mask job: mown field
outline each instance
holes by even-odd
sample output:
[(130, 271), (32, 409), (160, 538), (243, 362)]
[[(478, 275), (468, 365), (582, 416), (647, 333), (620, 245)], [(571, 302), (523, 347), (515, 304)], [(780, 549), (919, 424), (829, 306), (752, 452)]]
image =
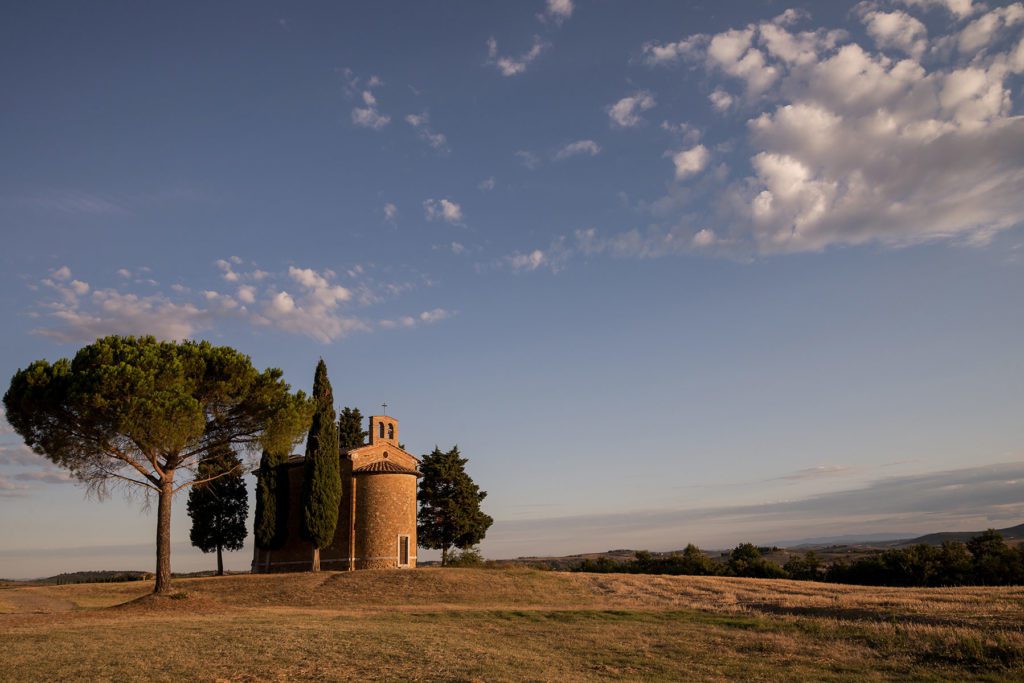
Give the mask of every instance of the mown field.
[(572, 681), (609, 680), (1024, 680), (1024, 588), (894, 589), (736, 578), (562, 573), (523, 569), (420, 569), (407, 571), (240, 576), (177, 580), (175, 597), (143, 598), (150, 585), (143, 582), (0, 588), (0, 680), (221, 681), (353, 680)]

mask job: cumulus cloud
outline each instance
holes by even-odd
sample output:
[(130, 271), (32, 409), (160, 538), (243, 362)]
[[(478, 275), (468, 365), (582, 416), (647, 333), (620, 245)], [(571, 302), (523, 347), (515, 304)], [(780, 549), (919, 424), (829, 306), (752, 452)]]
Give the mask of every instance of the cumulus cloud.
[(386, 329), (405, 328), (411, 328), (423, 325), (430, 325), (451, 318), (454, 314), (454, 312), (441, 308), (437, 308), (422, 312), (417, 315), (412, 315), (402, 316), (392, 319), (383, 319), (378, 322), (379, 327)]
[[(931, 39), (922, 21), (903, 11), (882, 11), (877, 4), (861, 5), (860, 14), (874, 45), (853, 43), (844, 31), (822, 28), (797, 32), (792, 25), (801, 18), (784, 16), (711, 35), (688, 36), (674, 43), (644, 45), (646, 62), (665, 66), (684, 60), (704, 66), (710, 75), (744, 84), (745, 96), (740, 104), (719, 95), (725, 90), (713, 80), (712, 105), (717, 109), (739, 107), (750, 111), (746, 136), (750, 173), (727, 176), (728, 188), (721, 188), (717, 209), (729, 226), (731, 244), (748, 244), (761, 253), (819, 250), (833, 245), (875, 243), (899, 246), (940, 239), (982, 245), (998, 232), (1024, 223), (1024, 118), (1014, 115), (1009, 83), (1014, 74), (1024, 72), (1024, 46), (1004, 28), (1024, 23), (1024, 6), (1019, 3), (987, 12), (965, 3), (944, 5), (957, 17), (975, 17), (963, 30)], [(677, 180), (706, 168), (708, 155), (691, 149), (673, 155)], [(961, 47), (944, 58), (930, 47), (952, 40)]]
[[(227, 320), (235, 320), (263, 327), (273, 327), (288, 333), (308, 336), (324, 343), (336, 341), (354, 332), (373, 329), (352, 309), (379, 304), (413, 289), (414, 283), (377, 281), (361, 266), (353, 266), (346, 274), (355, 281), (351, 287), (340, 284), (332, 270), (292, 266), (280, 274), (254, 268), (248, 271), (239, 257), (215, 261), (221, 280), (231, 282), (233, 294), (213, 289), (172, 286), (169, 293), (140, 294), (113, 288), (76, 287), (70, 268), (62, 267), (43, 279), (43, 292), (52, 292), (50, 298), (37, 302), (31, 315), (45, 322), (33, 332), (65, 342), (83, 342), (111, 334), (153, 335), (159, 338), (178, 340), (190, 338)], [(25, 457), (25, 450), (9, 448), (0, 443), (0, 464)]]
[(377, 98), (373, 91), (384, 84), (377, 76), (371, 76), (359, 90), (361, 80), (349, 69), (344, 69), (343, 74), (346, 81), (346, 94), (350, 97), (355, 97), (358, 91), (358, 99), (362, 101), (362, 106), (357, 106), (352, 109), (350, 114), (353, 125), (374, 130), (380, 130), (387, 126), (391, 120), (390, 116), (380, 113)]
[(477, 188), (483, 191), (490, 191), (496, 188), (496, 182), (495, 177), (491, 176), (479, 182)]
[(924, 9), (937, 8), (943, 8), (960, 20), (971, 15), (983, 7), (983, 3), (975, 5), (972, 0), (897, 0), (899, 3), (909, 7), (915, 7)]
[(354, 125), (375, 130), (380, 130), (390, 123), (390, 116), (382, 114), (378, 111), (376, 98), (371, 91), (367, 90), (362, 92), (362, 98), (365, 106), (353, 108), (351, 112), (351, 120)]
[(454, 225), (462, 225), (463, 221), (463, 214), (461, 206), (457, 203), (447, 198), (435, 199), (431, 198), (424, 201), (423, 205), (426, 220), (431, 221), (442, 221)]
[(887, 12), (875, 10), (863, 12), (862, 19), (868, 33), (874, 40), (878, 48), (899, 50), (918, 59), (926, 51), (928, 43), (926, 27), (922, 22), (902, 11)]
[(519, 75), (525, 72), (529, 66), (537, 59), (546, 47), (546, 43), (538, 36), (534, 36), (531, 48), (517, 58), (506, 56), (501, 56), (498, 51), (497, 41), (492, 37), (487, 40), (488, 58), (488, 64), (494, 65), (503, 76), (509, 77)]
[(429, 115), (426, 111), (420, 114), (411, 114), (404, 117), (407, 123), (416, 130), (418, 138), (434, 149), (440, 152), (449, 152), (446, 135), (435, 131), (430, 126)]
[(612, 125), (625, 128), (634, 127), (644, 122), (639, 113), (653, 108), (656, 104), (654, 97), (648, 91), (638, 91), (632, 95), (622, 98), (606, 109)]
[(703, 228), (693, 235), (692, 242), (693, 246), (699, 248), (704, 248), (712, 246), (718, 242), (718, 238), (713, 230), (707, 228)]
[(734, 97), (721, 88), (717, 88), (711, 92), (708, 97), (712, 105), (717, 111), (722, 112), (726, 111), (734, 104)]
[(543, 22), (550, 22), (559, 25), (569, 18), (570, 18), (574, 10), (574, 5), (573, 0), (546, 0), (545, 11), (537, 16)]
[(336, 274), (330, 270), (319, 271), (309, 268), (289, 267), (288, 276), (297, 288), (295, 295), (284, 289), (273, 292), (254, 318), (257, 323), (273, 326), (286, 331), (304, 334), (324, 343), (338, 340), (353, 332), (368, 329), (365, 323), (357, 318), (344, 314), (339, 307), (353, 298), (351, 290), (333, 282)]
[(956, 38), (957, 48), (960, 52), (969, 55), (989, 46), (1004, 34), (1006, 30), (1024, 23), (1024, 3), (1015, 3), (1006, 7), (998, 8), (986, 13), (968, 24), (963, 28)]
[(704, 145), (699, 144), (691, 148), (671, 154), (675, 170), (675, 179), (682, 180), (698, 174), (706, 168), (710, 159), (710, 153)]
[(557, 150), (552, 158), (557, 161), (576, 156), (583, 155), (595, 156), (601, 152), (601, 146), (592, 140), (586, 139), (573, 142), (565, 145)]
[(398, 212), (397, 206), (393, 203), (388, 202), (383, 206), (384, 221), (393, 225), (397, 222)]

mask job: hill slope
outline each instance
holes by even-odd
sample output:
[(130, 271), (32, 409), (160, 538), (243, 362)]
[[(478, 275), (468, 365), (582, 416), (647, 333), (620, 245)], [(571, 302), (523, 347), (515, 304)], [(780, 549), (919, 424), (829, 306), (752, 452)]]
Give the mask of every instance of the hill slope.
[[(902, 545), (920, 544), (939, 545), (946, 541), (954, 541), (965, 542), (982, 533), (981, 531), (975, 531), (973, 532), (939, 532), (925, 535), (915, 538), (896, 542)], [(997, 530), (1003, 537), (1007, 541), (1020, 541), (1024, 540), (1024, 523), (1016, 526)]]
[(1019, 679), (1024, 673), (1024, 589), (884, 589), (734, 578), (572, 574), (531, 570), (422, 569), (407, 571), (238, 576), (177, 580), (178, 597), (146, 598), (144, 582), (0, 588), (0, 680), (48, 679), (181, 680), (476, 680), (729, 679), (796, 680), (902, 679)]

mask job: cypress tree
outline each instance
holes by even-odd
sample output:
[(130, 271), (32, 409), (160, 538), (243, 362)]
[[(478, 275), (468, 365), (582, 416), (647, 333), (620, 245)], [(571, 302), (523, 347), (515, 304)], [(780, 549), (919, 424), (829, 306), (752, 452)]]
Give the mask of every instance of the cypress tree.
[(313, 544), (312, 571), (320, 571), (320, 550), (330, 544), (333, 539), (338, 520), (341, 498), (340, 453), (332, 390), (327, 374), (326, 364), (321, 358), (316, 368), (313, 390), (315, 409), (307, 439), (303, 488), (303, 533)]
[(285, 538), (288, 507), (288, 487), (287, 468), (288, 454), (263, 450), (257, 475), (256, 502), (254, 525), (254, 535), (256, 546), (267, 551), (280, 547)]
[(457, 445), (447, 452), (442, 452), (436, 446), (432, 453), (423, 457), (420, 469), (423, 474), (419, 490), (419, 511), (417, 529), (418, 544), (425, 548), (442, 550), (442, 567), (448, 563), (449, 550), (453, 547), (464, 549), (475, 545), (482, 541), (494, 519), (481, 511), (480, 504), (486, 495), (464, 470), (468, 459), (461, 458)]
[(214, 448), (198, 465), (197, 482), (190, 491), (187, 503), (188, 513), (192, 520), (190, 535), (191, 544), (205, 553), (217, 552), (217, 576), (224, 575), (222, 550), (241, 550), (247, 533), (246, 520), (248, 509), (248, 499), (247, 488), (242, 476), (243, 472), (242, 463), (229, 445), (225, 444)]
[(364, 445), (368, 432), (363, 429), (363, 416), (358, 408), (354, 408), (344, 407), (340, 413), (339, 422), (339, 440), (341, 449), (347, 449), (356, 448)]

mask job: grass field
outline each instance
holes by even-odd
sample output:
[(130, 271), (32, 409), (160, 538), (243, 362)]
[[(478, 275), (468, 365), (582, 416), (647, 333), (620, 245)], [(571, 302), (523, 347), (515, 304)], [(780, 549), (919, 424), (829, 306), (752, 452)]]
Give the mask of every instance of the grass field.
[(423, 569), (407, 571), (240, 576), (177, 580), (175, 597), (143, 598), (150, 586), (144, 582), (0, 588), (0, 680), (193, 680), (216, 681), (311, 680), (665, 680), (1024, 680), (1024, 588), (893, 589), (749, 579), (563, 573), (532, 570)]

